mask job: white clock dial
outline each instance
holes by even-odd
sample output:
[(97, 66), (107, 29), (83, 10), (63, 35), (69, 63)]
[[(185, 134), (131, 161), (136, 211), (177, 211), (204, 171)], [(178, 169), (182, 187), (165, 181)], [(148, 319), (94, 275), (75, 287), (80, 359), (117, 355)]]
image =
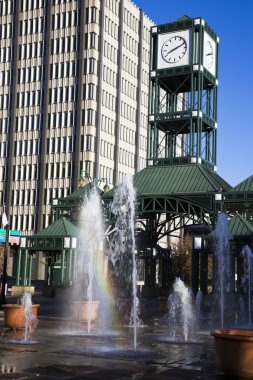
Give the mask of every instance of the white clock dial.
[(163, 43), (161, 50), (161, 55), (164, 61), (168, 63), (173, 64), (180, 61), (183, 58), (187, 51), (187, 44), (186, 40), (182, 37), (177, 35), (174, 35)]
[(212, 45), (210, 41), (206, 41), (204, 48), (204, 62), (208, 69), (211, 69), (213, 65), (214, 61), (214, 54)]

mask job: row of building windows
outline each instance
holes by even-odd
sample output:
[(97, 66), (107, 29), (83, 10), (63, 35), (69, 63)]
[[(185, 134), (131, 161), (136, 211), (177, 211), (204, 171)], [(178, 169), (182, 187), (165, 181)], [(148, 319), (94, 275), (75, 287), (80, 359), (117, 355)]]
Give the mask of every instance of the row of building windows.
[(84, 49), (93, 49), (91, 48), (97, 49), (98, 47), (98, 38), (96, 33), (95, 32), (91, 32), (89, 33), (85, 33), (84, 38)]
[(115, 111), (116, 107), (116, 97), (108, 92), (104, 90), (102, 92), (102, 105), (111, 110)]
[(143, 90), (141, 93), (141, 105), (142, 105), (147, 108), (148, 108), (148, 97), (147, 92), (146, 94)]
[(64, 162), (62, 163), (46, 163), (45, 166), (45, 179), (56, 178), (70, 178), (72, 174), (72, 166), (71, 162)]
[(131, 12), (126, 9), (124, 9), (124, 23), (130, 27), (131, 29), (137, 33), (139, 33), (139, 21)]
[(100, 142), (100, 155), (109, 159), (113, 160), (114, 158), (114, 145), (109, 142), (102, 140)]
[(102, 115), (101, 128), (102, 131), (106, 132), (111, 135), (114, 136), (115, 134), (115, 121), (108, 117), (109, 116)]
[(97, 8), (93, 6), (88, 8), (86, 8), (85, 16), (86, 20), (85, 18), (86, 25), (88, 23), (98, 23), (99, 12)]
[(75, 86), (67, 86), (65, 87), (61, 87), (50, 89), (49, 90), (49, 104), (66, 102), (73, 101), (75, 101)]
[(13, 34), (13, 28), (12, 23), (7, 23), (9, 24), (1, 24), (0, 29), (0, 39), (12, 38)]
[(106, 32), (113, 37), (113, 38), (117, 40), (118, 38), (118, 25), (109, 17), (105, 16), (104, 25), (105, 32)]
[(112, 184), (113, 182), (113, 169), (103, 165), (100, 165), (100, 177), (104, 179), (107, 184)]
[(9, 62), (11, 61), (12, 53), (11, 47), (10, 46), (8, 47), (2, 47), (0, 50), (0, 63), (4, 63)]
[(35, 17), (37, 18), (27, 19), (29, 20), (26, 19), (19, 22), (19, 35), (21, 36), (25, 36), (34, 34), (41, 33), (44, 31), (44, 17)]
[(5, 70), (7, 71), (1, 71), (0, 74), (0, 86), (6, 86), (10, 85), (10, 70)]
[(134, 38), (124, 31), (123, 34), (123, 45), (127, 50), (131, 51), (134, 55), (138, 55), (138, 43)]
[(123, 53), (123, 69), (129, 74), (135, 77), (137, 77), (137, 64), (135, 63), (129, 58), (125, 55)]
[(84, 59), (84, 75), (88, 74), (92, 74), (97, 75), (97, 63), (96, 59), (92, 58), (88, 58), (90, 59)]
[(104, 56), (109, 59), (110, 59), (110, 62), (117, 64), (118, 57), (117, 50), (117, 49), (108, 42), (106, 41), (104, 41)]
[(25, 234), (28, 235), (30, 231), (35, 229), (35, 224), (34, 226), (35, 219), (34, 215), (30, 214), (23, 214), (23, 210), (22, 212), (19, 216), (15, 215), (10, 215), (10, 225), (12, 226), (11, 228), (15, 230), (20, 230), (24, 231)]
[(35, 114), (33, 115), (21, 116), (17, 116), (16, 119), (16, 132), (21, 131), (35, 130), (39, 130), (40, 129), (41, 115), (42, 114)]
[(128, 104), (122, 101), (121, 104), (121, 115), (129, 121), (136, 122), (136, 109)]
[(66, 137), (47, 138), (46, 151), (47, 154), (53, 153), (68, 152), (66, 151), (72, 152), (73, 150), (73, 141), (71, 136), (69, 137), (64, 136)]
[(0, 145), (0, 157), (7, 157), (7, 143), (5, 142), (1, 142)]
[(38, 166), (37, 164), (31, 165), (27, 164), (29, 165), (17, 165), (13, 166), (13, 181), (17, 181), (29, 179), (37, 179), (38, 171)]
[(18, 60), (27, 59), (38, 57), (42, 57), (43, 53), (43, 41), (37, 41), (37, 42), (22, 44), (19, 45), (18, 50)]
[(13, 2), (16, 0), (2, 0), (0, 3), (0, 17), (3, 16), (10, 14), (14, 13), (13, 12)]
[(8, 109), (9, 107), (9, 99), (10, 95), (8, 94), (4, 94), (6, 95), (0, 95), (0, 108), (1, 110)]
[(137, 87), (127, 80), (123, 78), (122, 79), (122, 92), (131, 98), (136, 100), (136, 95), (137, 97), (136, 91), (137, 93)]
[(26, 107), (29, 106), (36, 106), (41, 104), (43, 90), (39, 91), (22, 92), (18, 93), (17, 94), (17, 107), (20, 108)]
[(95, 110), (91, 109), (86, 109), (88, 110), (82, 110), (82, 125), (95, 125), (96, 118), (96, 114)]
[(95, 145), (94, 136), (90, 135), (82, 135), (81, 138), (81, 151), (90, 151), (94, 152)]
[(42, 66), (37, 65), (37, 66), (22, 68), (23, 69), (18, 69), (18, 78), (17, 76), (18, 83), (26, 83), (38, 81), (41, 81), (42, 73)]
[(45, 7), (44, 6), (45, 0), (22, 0), (21, 3), (21, 11), (25, 11), (41, 8)]
[(39, 153), (39, 140), (37, 139), (29, 139), (31, 140), (26, 140), (14, 141), (14, 154), (15, 156), (22, 155), (20, 156), (34, 155), (34, 154), (38, 155)]
[(117, 85), (117, 73), (115, 72), (105, 65), (104, 64), (103, 71), (103, 80), (107, 83), (114, 87), (118, 86)]
[(120, 130), (120, 139), (124, 141), (129, 143), (130, 144), (135, 145), (135, 131), (125, 126), (121, 125)]
[(68, 53), (76, 50), (77, 46), (76, 36), (68, 36), (66, 37), (59, 38), (53, 39), (51, 39), (51, 52), (52, 56), (54, 54)]
[(52, 64), (50, 64), (50, 74), (49, 72), (50, 79), (55, 79), (68, 77), (72, 76), (76, 76), (77, 70), (76, 66), (76, 62), (74, 60), (72, 61), (64, 62)]
[(112, 13), (117, 15), (118, 17), (119, 13), (119, 0), (105, 0), (105, 5), (108, 9), (112, 11)]
[(86, 86), (84, 83), (83, 88), (83, 99), (86, 100), (96, 100), (96, 85), (92, 83), (88, 83)]
[(12, 195), (11, 197), (12, 201), (12, 205), (27, 205), (25, 204), (33, 205), (35, 204), (36, 192), (36, 190), (33, 190), (29, 189), (27, 190), (12, 190)]
[(6, 133), (8, 133), (8, 125), (9, 119), (7, 118), (2, 118), (1, 116), (0, 121), (0, 132), (1, 134)]
[(134, 167), (134, 154), (124, 149), (120, 148), (119, 153), (119, 162), (129, 167)]
[(57, 29), (69, 27), (78, 25), (77, 24), (77, 11), (71, 11), (67, 12), (63, 12), (52, 15), (52, 30)]
[(65, 127), (72, 127), (74, 124), (74, 112), (72, 111), (66, 111), (64, 112), (59, 112), (49, 113), (48, 116), (48, 129), (60, 128)]

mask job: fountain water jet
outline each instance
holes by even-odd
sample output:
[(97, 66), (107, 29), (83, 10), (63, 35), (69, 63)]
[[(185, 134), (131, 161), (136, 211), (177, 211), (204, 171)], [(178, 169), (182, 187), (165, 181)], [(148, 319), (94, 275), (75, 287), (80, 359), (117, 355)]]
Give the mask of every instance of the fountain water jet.
[(223, 330), (224, 324), (225, 302), (225, 294), (231, 292), (231, 266), (229, 254), (230, 250), (229, 242), (232, 238), (231, 232), (230, 232), (228, 224), (227, 217), (225, 213), (221, 213), (218, 217), (215, 230), (215, 250), (214, 252), (217, 264), (217, 274), (214, 281), (215, 283), (215, 289), (217, 292), (216, 296), (219, 300), (220, 318), (221, 327)]
[[(137, 309), (138, 302), (137, 295), (137, 274), (136, 265), (135, 242), (135, 192), (131, 176), (125, 176), (123, 179), (122, 185), (116, 189), (113, 201), (111, 205), (111, 212), (116, 216), (115, 231), (110, 246), (110, 259), (113, 268), (115, 280), (117, 284), (118, 294), (119, 296), (124, 298), (132, 295), (132, 302), (131, 323), (134, 329), (134, 351), (137, 347), (137, 327), (140, 322)], [(132, 285), (130, 290), (129, 284)]]
[(241, 255), (245, 260), (246, 268), (246, 272), (242, 280), (242, 286), (245, 286), (247, 282), (248, 298), (248, 324), (251, 325), (251, 277), (253, 253), (252, 252), (248, 245), (245, 245), (242, 250)]
[(80, 220), (80, 231), (78, 241), (77, 253), (75, 261), (72, 291), (72, 299), (76, 300), (77, 302), (73, 307), (72, 317), (76, 318), (77, 314), (75, 309), (80, 301), (87, 302), (86, 309), (88, 313), (87, 320), (87, 331), (89, 335), (91, 331), (91, 323), (96, 317), (97, 310), (99, 302), (99, 313), (104, 315), (102, 316), (103, 321), (108, 320), (105, 309), (102, 307), (105, 303), (108, 296), (103, 292), (106, 274), (106, 258), (104, 254), (104, 249), (103, 245), (104, 237), (104, 227), (100, 196), (94, 188), (85, 200), (81, 209)]
[(193, 304), (193, 299), (189, 291), (186, 287), (183, 282), (180, 278), (176, 278), (176, 279), (173, 285), (173, 293), (169, 296), (168, 301), (168, 314), (170, 334), (173, 339), (179, 339), (183, 338), (186, 343), (189, 339), (189, 338), (193, 338), (196, 331), (196, 319), (195, 308)]

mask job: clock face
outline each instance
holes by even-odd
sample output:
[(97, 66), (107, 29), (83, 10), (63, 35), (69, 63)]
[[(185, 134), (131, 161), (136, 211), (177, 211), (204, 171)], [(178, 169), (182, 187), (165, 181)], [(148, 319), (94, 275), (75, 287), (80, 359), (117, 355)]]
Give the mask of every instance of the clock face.
[(214, 61), (214, 54), (212, 45), (210, 41), (208, 41), (210, 40), (206, 41), (204, 48), (204, 62), (207, 68), (210, 69), (212, 68)]
[(164, 42), (161, 49), (161, 55), (164, 61), (170, 64), (173, 64), (179, 62), (185, 55), (187, 51), (187, 44), (186, 40), (182, 37), (178, 35), (173, 35), (173, 36)]

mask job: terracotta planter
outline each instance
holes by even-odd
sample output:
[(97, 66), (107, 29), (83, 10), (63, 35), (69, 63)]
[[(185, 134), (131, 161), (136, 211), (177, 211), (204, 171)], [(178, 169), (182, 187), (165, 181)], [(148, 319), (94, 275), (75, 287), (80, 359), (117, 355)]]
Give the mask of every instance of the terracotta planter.
[[(11, 328), (16, 329), (24, 329), (25, 327), (26, 322), (25, 309), (21, 304), (7, 304), (2, 306), (4, 310), (4, 321), (5, 325)], [(32, 310), (34, 315), (37, 316), (37, 312), (38, 308), (41, 305), (37, 304), (33, 304), (35, 305), (32, 305)]]
[(216, 358), (216, 364), (219, 370), (227, 374), (244, 378), (253, 378), (253, 331), (249, 330), (237, 330), (232, 329), (228, 330), (217, 330), (211, 331), (211, 335), (215, 338)]
[[(89, 302), (87, 301), (73, 301), (71, 304), (71, 313), (72, 317), (76, 320), (87, 322), (88, 322), (89, 312)], [(90, 315), (90, 321), (93, 322), (96, 320), (98, 315), (99, 301), (93, 301), (91, 302)]]

